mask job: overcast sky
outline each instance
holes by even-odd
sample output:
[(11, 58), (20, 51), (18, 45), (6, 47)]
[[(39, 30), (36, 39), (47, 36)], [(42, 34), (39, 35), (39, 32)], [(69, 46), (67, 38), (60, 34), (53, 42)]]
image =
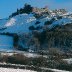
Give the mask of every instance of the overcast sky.
[(72, 11), (72, 0), (0, 0), (0, 18), (4, 18), (9, 16), (11, 13), (16, 11), (18, 7), (19, 8), (23, 7), (25, 3), (28, 3), (32, 5), (32, 6), (39, 7), (43, 7), (47, 5), (49, 8), (50, 9), (63, 8), (67, 9), (68, 11)]

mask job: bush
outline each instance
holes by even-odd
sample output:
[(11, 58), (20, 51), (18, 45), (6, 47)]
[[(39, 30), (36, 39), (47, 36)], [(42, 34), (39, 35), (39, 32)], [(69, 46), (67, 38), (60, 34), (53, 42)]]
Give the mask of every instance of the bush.
[(28, 15), (31, 11), (32, 13), (32, 9), (31, 5), (27, 4), (25, 4), (24, 9), (24, 13), (28, 13)]
[(36, 24), (40, 24), (40, 22), (38, 20), (35, 24), (38, 25)]
[(14, 42), (13, 43), (14, 47), (18, 47), (18, 42), (19, 38), (17, 34), (14, 34), (13, 40)]
[(49, 25), (53, 23), (50, 21), (46, 21), (44, 25)]
[(34, 26), (30, 26), (29, 29), (30, 30), (35, 30), (35, 27)]
[(34, 16), (37, 20), (38, 19), (43, 15), (39, 14), (41, 15), (37, 14), (34, 14)]
[(46, 59), (42, 57), (40, 57), (32, 59), (32, 65), (40, 67), (41, 65), (41, 67), (46, 65)]
[(42, 26), (38, 26), (34, 29), (38, 30), (42, 29)]
[(30, 14), (28, 13), (32, 12), (33, 7), (30, 6), (32, 5), (26, 4), (25, 4), (23, 8), (17, 9), (17, 11), (13, 13), (11, 13), (13, 14), (8, 17), (11, 17), (16, 16), (16, 15), (25, 13)]
[(12, 56), (8, 57), (8, 63), (19, 64), (26, 64), (24, 65), (28, 64), (28, 58), (25, 56), (21, 54), (15, 54)]
[(58, 66), (56, 67), (59, 69), (64, 70), (68, 70), (68, 71), (72, 70), (72, 64), (68, 64), (67, 62), (61, 61), (60, 61)]
[(58, 16), (60, 17), (57, 17), (57, 19), (62, 19), (62, 16)]

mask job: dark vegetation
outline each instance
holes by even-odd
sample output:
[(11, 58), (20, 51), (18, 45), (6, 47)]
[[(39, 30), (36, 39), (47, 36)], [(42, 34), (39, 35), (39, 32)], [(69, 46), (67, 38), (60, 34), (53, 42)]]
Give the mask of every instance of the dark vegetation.
[[(23, 37), (21, 38), (24, 45), (25, 43), (29, 46), (28, 47), (27, 49), (23, 47), (20, 45), (19, 44), (20, 36), (16, 35), (18, 34), (12, 33), (1, 33), (1, 35), (5, 35), (12, 36), (14, 41), (14, 43), (13, 44), (16, 49), (24, 51), (29, 51), (27, 50), (31, 48), (34, 52), (35, 52), (39, 54), (41, 54), (41, 56), (32, 58), (31, 56), (31, 58), (24, 56), (26, 55), (20, 54), (14, 54), (10, 56), (6, 55), (2, 56), (0, 54), (0, 62), (4, 62), (14, 64), (18, 64), (27, 65), (31, 66), (32, 65), (39, 68), (40, 67), (52, 68), (57, 69), (66, 70), (70, 70), (68, 71), (72, 70), (72, 64), (68, 64), (68, 63), (62, 60), (63, 59), (68, 58), (72, 58), (72, 25), (66, 24), (68, 25), (60, 26), (56, 26), (50, 30), (49, 29), (43, 30), (45, 31), (40, 32), (37, 30), (44, 28), (40, 26), (34, 27), (35, 26), (31, 26), (30, 25), (29, 30), (32, 30), (32, 38), (28, 37), (30, 36)], [(26, 13), (28, 14), (32, 12), (33, 7), (30, 6), (32, 5), (25, 4), (23, 8), (19, 9), (16, 10), (18, 11), (14, 13), (9, 17), (11, 17), (15, 16), (19, 14)], [(55, 22), (55, 18), (51, 18), (53, 19), (49, 21), (46, 21), (45, 24), (46, 26), (52, 24), (53, 22), (54, 20)], [(37, 14), (35, 14), (33, 15), (37, 18), (39, 18), (43, 15), (39, 14), (41, 15)], [(37, 25), (41, 23), (38, 20), (35, 24)], [(62, 17), (57, 17), (57, 19), (62, 19)], [(43, 57), (43, 55), (45, 55), (48, 57)], [(26, 38), (26, 42), (25, 40)]]
[(62, 31), (62, 30), (65, 31), (72, 31), (72, 23), (68, 23), (68, 24), (60, 26), (57, 26), (55, 30)]
[(46, 20), (45, 25), (49, 25), (52, 24), (52, 21), (47, 21)]
[[(72, 31), (71, 31), (71, 25), (70, 26), (69, 25), (67, 25), (63, 27), (57, 26), (53, 28), (52, 30), (49, 30), (47, 29), (41, 32), (37, 30), (40, 29), (40, 27), (35, 28), (34, 26), (29, 27), (30, 30), (32, 30), (32, 34), (31, 35), (33, 35), (32, 38), (30, 37), (27, 42), (24, 43), (29, 43), (28, 49), (30, 49), (30, 45), (32, 47), (32, 46), (35, 46), (33, 47), (34, 48), (34, 52), (36, 47), (36, 50), (48, 50), (49, 48), (58, 48), (65, 51), (65, 52), (71, 52), (72, 51)], [(25, 40), (23, 36), (22, 39), (24, 39)], [(34, 42), (32, 43), (32, 41)], [(68, 30), (65, 30), (68, 29)], [(24, 41), (21, 41), (24, 42)], [(39, 52), (39, 51), (36, 51)], [(32, 39), (30, 40), (30, 39)], [(42, 28), (42, 27), (41, 27)], [(70, 30), (69, 29), (70, 29)], [(29, 36), (29, 35), (28, 35)]]
[(28, 14), (32, 12), (33, 7), (31, 5), (27, 4), (25, 4), (23, 8), (17, 9), (17, 11), (13, 13), (11, 13), (13, 14), (8, 17), (12, 17), (20, 14), (27, 13)]
[(62, 19), (62, 16), (58, 16), (57, 19)]
[[(47, 50), (49, 48), (54, 48), (52, 47), (57, 48), (59, 48), (64, 50), (68, 50), (67, 51), (71, 49), (72, 49), (72, 32), (70, 31), (44, 31), (41, 33), (37, 33), (36, 31), (36, 35), (34, 32), (35, 37), (38, 38), (39, 44), (40, 42), (41, 47), (42, 47), (46, 47), (42, 45), (46, 45)], [(46, 48), (44, 48), (44, 49), (45, 49)]]
[[(67, 62), (62, 60), (63, 58), (67, 58), (72, 57), (72, 54), (68, 55), (69, 54), (64, 53), (61, 51), (63, 53), (59, 53), (61, 52), (56, 49), (54, 50), (55, 49), (50, 49), (48, 54), (47, 57), (43, 57), (43, 54), (42, 56), (31, 58), (33, 57), (27, 57), (23, 54), (19, 53), (18, 55), (18, 53), (16, 54), (10, 55), (12, 56), (4, 55), (0, 55), (0, 62), (4, 62), (14, 64), (19, 64), (23, 65), (34, 66), (35, 68), (46, 67), (44, 68), (49, 68), (58, 69), (71, 71), (72, 69), (72, 64), (68, 64)], [(55, 51), (56, 51), (56, 52), (55, 53)], [(71, 55), (71, 56), (70, 57), (70, 55)]]
[(33, 25), (29, 27), (29, 30), (35, 30), (35, 27)]
[(18, 47), (19, 36), (16, 34), (14, 34), (13, 39), (14, 42), (13, 45), (15, 48), (19, 48)]
[(8, 29), (6, 28), (1, 28), (0, 31), (3, 30)]
[(34, 16), (37, 20), (38, 19), (43, 16), (42, 15), (42, 14), (34, 14)]
[(38, 30), (42, 29), (42, 26), (38, 25), (40, 26), (34, 27), (33, 25), (29, 27), (30, 28), (28, 29), (33, 31), (34, 30)]
[(39, 25), (39, 26), (36, 27), (35, 30), (39, 30), (43, 28), (43, 27)]
[(39, 22), (38, 20), (35, 24), (37, 25), (41, 23)]

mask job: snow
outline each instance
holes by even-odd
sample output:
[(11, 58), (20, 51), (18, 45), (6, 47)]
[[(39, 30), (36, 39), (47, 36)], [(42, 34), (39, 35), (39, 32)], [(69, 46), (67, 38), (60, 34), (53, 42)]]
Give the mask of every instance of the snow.
[(6, 22), (4, 26), (8, 28), (7, 29), (3, 31), (0, 32), (4, 32), (15, 33), (20, 33), (21, 31), (21, 33), (25, 32), (23, 33), (29, 32), (29, 27), (33, 25), (34, 25), (35, 22), (33, 22), (37, 19), (31, 14), (27, 15), (29, 14), (21, 14), (19, 15), (18, 15), (14, 17), (9, 20), (8, 20), (7, 24)]
[(41, 69), (48, 70), (55, 72), (69, 72), (71, 71), (61, 70), (57, 69), (47, 68), (41, 67)]
[(18, 69), (6, 68), (0, 68), (0, 72), (37, 72), (35, 71), (23, 69)]
[(63, 59), (64, 62), (65, 60), (68, 64), (72, 64), (72, 58), (68, 58), (70, 59)]
[(7, 22), (5, 26), (12, 26), (15, 22), (16, 20), (13, 18), (11, 18), (9, 22)]
[[(24, 14), (20, 14), (11, 18), (8, 18), (8, 19), (0, 19), (0, 29), (3, 29), (3, 30), (0, 30), (0, 33), (7, 33), (8, 32), (8, 33), (16, 33), (16, 34), (28, 33), (31, 32), (31, 30), (29, 30), (29, 28), (30, 26), (34, 26), (36, 29), (37, 27), (41, 27), (41, 29), (38, 29), (38, 31), (40, 31), (40, 32), (44, 30), (44, 27), (45, 25), (44, 24), (46, 21), (49, 21), (52, 20), (52, 18), (55, 18), (56, 20), (53, 21), (54, 22), (46, 27), (46, 30), (47, 28), (50, 28), (50, 29), (56, 26), (56, 25), (64, 25), (69, 23), (72, 23), (72, 18), (71, 17), (66, 17), (66, 18), (64, 18), (64, 14), (62, 19), (57, 19), (57, 16), (49, 16), (49, 15), (44, 17), (41, 17), (42, 18), (36, 19), (32, 13), (31, 14), (26, 14), (25, 12)], [(6, 48), (7, 47), (9, 48), (11, 47), (12, 48), (13, 47), (12, 45), (13, 45), (11, 42), (14, 42), (11, 39), (9, 39), (9, 37), (8, 38), (5, 38), (3, 39), (1, 36), (0, 38), (2, 38), (3, 41), (2, 41), (4, 45), (1, 44), (0, 46), (0, 48), (2, 47), (2, 48)], [(7, 43), (9, 42), (10, 44), (7, 45), (6, 42), (4, 43), (4, 39), (7, 39), (5, 41), (7, 41)], [(38, 20), (40, 23), (39, 24), (35, 24)], [(65, 16), (68, 15), (69, 13), (68, 14), (65, 14)], [(10, 42), (9, 40), (11, 40)], [(71, 13), (70, 13), (71, 14)], [(3, 28), (4, 28), (4, 29)], [(3, 36), (4, 37), (4, 36)], [(7, 41), (8, 40), (8, 41)]]
[[(29, 33), (30, 32), (29, 28), (30, 26), (34, 26), (35, 28), (39, 26), (42, 26), (43, 27), (45, 22), (48, 21), (49, 21), (53, 18), (55, 18), (56, 20), (55, 19), (51, 25), (48, 25), (48, 28), (52, 28), (56, 26), (57, 25), (64, 25), (70, 23), (72, 23), (72, 17), (69, 15), (72, 15), (72, 12), (69, 12), (64, 14), (60, 14), (60, 11), (58, 15), (54, 13), (51, 11), (51, 15), (42, 17), (38, 19), (35, 18), (33, 14), (29, 14), (23, 13), (25, 14), (20, 14), (11, 18), (1, 19), (0, 20), (0, 29), (5, 28), (7, 29), (3, 30), (0, 30), (0, 34), (1, 33), (5, 32), (4, 33), (10, 32), (8, 33), (14, 33), (18, 34), (23, 33)], [(13, 47), (13, 38), (9, 36), (4, 35), (0, 35), (0, 51), (8, 51), (15, 50)], [(0, 71), (3, 72), (11, 72), (9, 71), (14, 72), (35, 72), (37, 71), (33, 71), (24, 69), (18, 69), (4, 68), (0, 68)], [(39, 57), (42, 56), (37, 54), (24, 52), (24, 55), (27, 57)], [(56, 72), (70, 72), (68, 71), (61, 70), (55, 69), (47, 68), (48, 69), (48, 70)], [(65, 61), (69, 64), (71, 64), (72, 62), (72, 58), (68, 59), (62, 59)], [(58, 16), (62, 16), (62, 19), (57, 19), (57, 15)], [(38, 20), (40, 23), (36, 25), (35, 24)], [(11, 55), (10, 56), (14, 53), (10, 53), (7, 55)], [(4, 53), (3, 53), (4, 55), (6, 54)], [(46, 69), (46, 68), (44, 68), (42, 69)], [(46, 57), (48, 56), (43, 56)], [(42, 31), (41, 29), (40, 31)]]
[(4, 35), (0, 35), (0, 51), (8, 50), (9, 48), (9, 50), (13, 49), (13, 38), (9, 36)]
[(55, 69), (48, 69), (54, 72), (71, 72), (69, 71), (61, 70)]
[(66, 16), (64, 15), (68, 16), (66, 15), (71, 15), (72, 13), (72, 12), (68, 12), (62, 15)]
[(63, 18), (61, 19), (56, 21), (52, 24), (60, 24), (58, 25), (62, 24), (63, 24), (63, 25), (68, 23), (71, 22), (72, 22), (72, 20), (71, 20), (68, 18)]
[(52, 24), (47, 27), (50, 28), (50, 29), (56, 26), (57, 25), (65, 25), (71, 23), (72, 23), (72, 20), (69, 18), (64, 18), (57, 20), (52, 23)]
[[(4, 32), (7, 33), (5, 32), (14, 33), (18, 33), (16, 34), (25, 33), (29, 33), (30, 32), (29, 28), (30, 26), (34, 26), (36, 28), (38, 26), (39, 26), (43, 27), (45, 22), (52, 19), (53, 18), (57, 18), (57, 16), (48, 16), (38, 19), (36, 19), (32, 13), (30, 14), (25, 14), (27, 13), (24, 14), (20, 14), (14, 17), (8, 19), (0, 20), (0, 30), (2, 28), (6, 28), (4, 27), (8, 28), (2, 31), (2, 29), (0, 32)], [(50, 28), (51, 28), (57, 25), (64, 25), (68, 23), (71, 23), (72, 22), (72, 18), (70, 16), (65, 18), (64, 19), (64, 16), (68, 15), (69, 13), (68, 13), (64, 15), (63, 14), (63, 18), (62, 19), (58, 19), (54, 21), (53, 22), (52, 24), (47, 27)], [(37, 20), (38, 22), (39, 20), (40, 24), (36, 25), (35, 24)], [(41, 29), (40, 31), (42, 31)], [(70, 14), (71, 14), (72, 13), (70, 13)]]
[(8, 28), (0, 32), (4, 32), (7, 33), (5, 32), (14, 33), (18, 33), (16, 34), (22, 33), (26, 33), (30, 32), (29, 27), (32, 26), (36, 27), (39, 26), (44, 26), (45, 21), (47, 21), (51, 19), (47, 17), (45, 18), (43, 18), (38, 21), (42, 22), (38, 25), (35, 25), (35, 24), (37, 20), (33, 15), (34, 14), (28, 14), (30, 15), (26, 14), (21, 14), (19, 15), (14, 17), (9, 20), (8, 21), (4, 26)]

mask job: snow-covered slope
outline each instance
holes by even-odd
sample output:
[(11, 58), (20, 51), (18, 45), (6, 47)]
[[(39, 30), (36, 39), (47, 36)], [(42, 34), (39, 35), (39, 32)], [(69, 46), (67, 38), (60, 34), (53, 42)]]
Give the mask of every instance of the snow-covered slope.
[[(29, 14), (29, 15), (28, 14), (22, 14), (22, 15), (19, 15), (9, 19), (5, 22), (0, 23), (1, 24), (5, 25), (3, 27), (7, 27), (7, 29), (4, 32), (9, 32), (9, 33), (29, 32), (29, 26), (30, 26), (34, 24), (34, 21), (36, 20), (35, 17), (34, 18), (32, 14)], [(4, 24), (3, 23), (4, 23)]]
[[(29, 28), (30, 26), (34, 26), (36, 28), (37, 27), (41, 27), (39, 26), (44, 27), (45, 25), (43, 24), (47, 21), (50, 21), (54, 18), (55, 19), (50, 26), (49, 24), (48, 27), (49, 28), (51, 28), (57, 25), (64, 25), (70, 23), (72, 23), (72, 18), (68, 16), (67, 18), (65, 14), (65, 18), (63, 14), (63, 17), (61, 19), (57, 19), (57, 16), (50, 16), (52, 17), (47, 16), (42, 18), (42, 17), (38, 19), (37, 20), (34, 16), (34, 14), (20, 14), (16, 16), (8, 19), (4, 19), (0, 20), (0, 29), (5, 28), (7, 29), (1, 30), (0, 31), (0, 32), (4, 32), (7, 33), (5, 32), (14, 33), (26, 33), (30, 32)], [(40, 23), (39, 24), (35, 24), (38, 20)], [(68, 15), (68, 14), (67, 13), (67, 15)]]

